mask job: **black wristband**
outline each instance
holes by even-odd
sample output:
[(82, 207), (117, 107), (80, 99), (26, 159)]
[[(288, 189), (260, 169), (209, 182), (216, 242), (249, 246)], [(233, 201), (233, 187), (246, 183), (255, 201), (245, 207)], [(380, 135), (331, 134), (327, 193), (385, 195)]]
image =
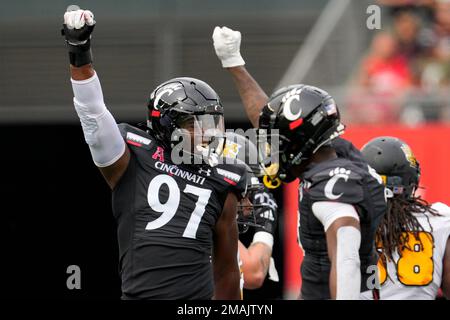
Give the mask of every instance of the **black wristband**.
[[(61, 33), (66, 38), (66, 42), (69, 50), (69, 56), (70, 64), (76, 67), (80, 67), (84, 65), (89, 64), (93, 62), (92, 52), (90, 46), (90, 34), (96, 25), (90, 26), (85, 25), (81, 30), (68, 29), (64, 23)], [(85, 43), (82, 43), (83, 39), (87, 39)], [(81, 43), (79, 44), (72, 44), (71, 41), (75, 43)]]
[(76, 67), (81, 67), (81, 66), (89, 64), (93, 62), (92, 53), (90, 48), (89, 50), (76, 52), (69, 51), (69, 56), (70, 64)]

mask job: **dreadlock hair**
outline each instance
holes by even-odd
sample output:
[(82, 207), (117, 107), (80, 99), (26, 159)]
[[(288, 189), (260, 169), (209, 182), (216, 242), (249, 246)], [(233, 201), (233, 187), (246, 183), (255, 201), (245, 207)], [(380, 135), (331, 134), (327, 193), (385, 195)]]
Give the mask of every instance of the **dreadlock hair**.
[[(408, 197), (403, 195), (397, 195), (388, 199), (387, 207), (387, 211), (379, 225), (376, 234), (376, 243), (383, 248), (383, 253), (381, 257), (384, 263), (386, 258), (392, 261), (394, 252), (399, 252), (408, 246), (409, 236), (411, 233), (422, 244), (418, 233), (425, 230), (414, 214), (428, 212), (434, 216), (439, 216), (438, 212), (432, 208), (430, 204), (419, 196), (412, 195)], [(427, 215), (425, 215), (432, 231), (432, 226)]]

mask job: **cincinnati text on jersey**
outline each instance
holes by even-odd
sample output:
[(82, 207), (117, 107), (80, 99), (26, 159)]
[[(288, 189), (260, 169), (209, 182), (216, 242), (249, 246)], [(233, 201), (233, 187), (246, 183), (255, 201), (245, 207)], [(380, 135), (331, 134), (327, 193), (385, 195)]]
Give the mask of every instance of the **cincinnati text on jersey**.
[(204, 181), (205, 181), (205, 177), (200, 176), (190, 172), (185, 171), (177, 167), (179, 166), (166, 164), (159, 161), (158, 160), (155, 164), (156, 169), (163, 171), (172, 175), (180, 177), (184, 179), (198, 184), (203, 185)]

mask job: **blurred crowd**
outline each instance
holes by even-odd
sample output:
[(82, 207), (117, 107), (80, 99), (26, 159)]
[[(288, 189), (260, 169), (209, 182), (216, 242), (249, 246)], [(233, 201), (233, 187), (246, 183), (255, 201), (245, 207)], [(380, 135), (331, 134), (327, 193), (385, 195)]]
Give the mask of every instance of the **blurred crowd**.
[(382, 28), (373, 38), (368, 51), (360, 63), (353, 78), (350, 92), (347, 102), (347, 122), (362, 124), (398, 123), (415, 124), (426, 122), (450, 122), (450, 0), (377, 0), (381, 6), (383, 19)]

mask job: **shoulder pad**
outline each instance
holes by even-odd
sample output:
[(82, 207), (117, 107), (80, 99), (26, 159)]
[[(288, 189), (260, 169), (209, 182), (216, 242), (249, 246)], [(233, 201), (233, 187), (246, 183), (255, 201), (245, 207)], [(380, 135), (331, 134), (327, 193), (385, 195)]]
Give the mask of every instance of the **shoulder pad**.
[(309, 193), (312, 201), (333, 201), (337, 200), (340, 202), (352, 204), (362, 201), (364, 196), (362, 187), (363, 181), (362, 177), (350, 167), (341, 166), (343, 167), (337, 167), (327, 168), (314, 174), (306, 179), (305, 179), (309, 187)]
[(225, 182), (229, 184), (231, 189), (238, 197), (240, 199), (245, 196), (247, 188), (247, 170), (245, 166), (237, 163), (231, 164), (221, 164), (215, 167), (214, 168), (219, 178), (224, 180)]
[(151, 144), (155, 139), (146, 132), (142, 130), (130, 125), (125, 123), (122, 123), (118, 125), (118, 126), (122, 136), (126, 142), (127, 144), (132, 145), (139, 147), (150, 146)]
[(336, 138), (336, 139), (332, 141), (332, 146), (335, 150), (338, 157), (345, 158), (353, 161), (360, 162), (364, 162), (363, 156), (362, 155), (359, 149), (358, 149), (349, 141), (345, 139), (341, 138)]
[(442, 202), (432, 203), (431, 208), (437, 211), (438, 215), (436, 216), (429, 213), (426, 214), (427, 220), (429, 224), (431, 224), (434, 233), (442, 232), (446, 233), (445, 238), (445, 243), (448, 237), (448, 233), (450, 232), (450, 207), (443, 203)]
[(450, 216), (450, 207), (445, 204), (441, 202), (436, 202), (431, 205), (431, 207), (437, 211), (440, 215), (445, 216)]

